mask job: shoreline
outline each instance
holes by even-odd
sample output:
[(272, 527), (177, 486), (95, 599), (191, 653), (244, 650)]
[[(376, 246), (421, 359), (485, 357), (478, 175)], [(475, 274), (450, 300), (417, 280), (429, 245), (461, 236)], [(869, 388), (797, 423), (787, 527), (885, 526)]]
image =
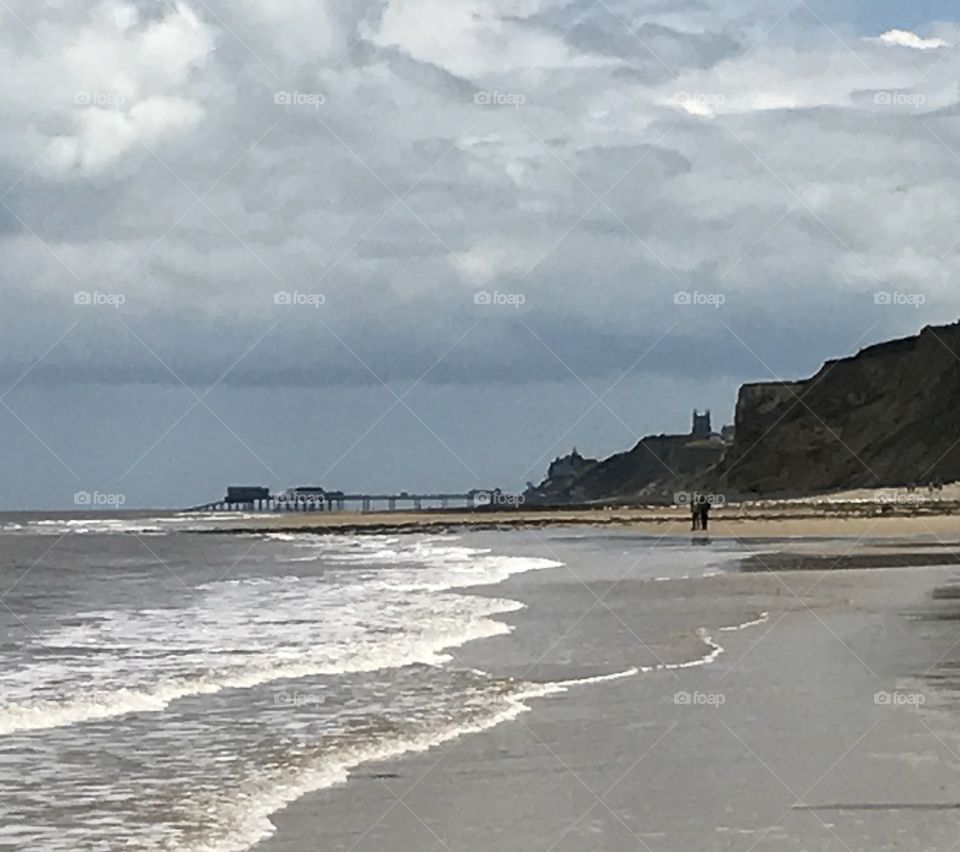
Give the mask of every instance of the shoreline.
[[(939, 802), (960, 800), (960, 781), (936, 762), (955, 719), (877, 704), (877, 691), (929, 690), (922, 676), (953, 643), (950, 620), (915, 622), (916, 613), (953, 611), (937, 603), (934, 589), (953, 578), (953, 569), (821, 572), (789, 574), (730, 571), (668, 584), (629, 578), (609, 601), (614, 619), (590, 602), (619, 572), (579, 563), (573, 582), (562, 567), (465, 592), (521, 600), (526, 609), (502, 616), (513, 632), (456, 649), (455, 662), (537, 682), (588, 678), (634, 666), (639, 674), (531, 700), (519, 717), (428, 752), (363, 765), (343, 784), (308, 794), (270, 817), (278, 831), (255, 847), (256, 852), (307, 852), (321, 824), (330, 850), (405, 852), (412, 848), (502, 849), (509, 852), (532, 848), (619, 850), (650, 844), (660, 852), (734, 852), (765, 839), (776, 848), (860, 848), (897, 834), (913, 837), (919, 849), (956, 837), (951, 815)], [(830, 559), (850, 542), (781, 541), (778, 553), (800, 559)], [(843, 802), (898, 802), (866, 826)], [(884, 544), (871, 555), (883, 559), (895, 555), (895, 546)], [(833, 813), (828, 824), (810, 812), (820, 810)], [(540, 632), (547, 622), (557, 634)]]
[(190, 530), (190, 534), (326, 534), (494, 531), (564, 527), (592, 527), (644, 532), (653, 536), (689, 535), (694, 539), (739, 539), (762, 538), (776, 539), (853, 537), (865, 539), (929, 537), (937, 541), (943, 536), (960, 536), (960, 514), (945, 506), (939, 511), (884, 511), (883, 507), (828, 508), (803, 505), (779, 508), (743, 506), (732, 506), (713, 512), (708, 532), (690, 531), (690, 513), (672, 508), (520, 511), (499, 513), (440, 511), (382, 513), (307, 513), (293, 517), (287, 514), (251, 517), (239, 522), (233, 520), (217, 528)]

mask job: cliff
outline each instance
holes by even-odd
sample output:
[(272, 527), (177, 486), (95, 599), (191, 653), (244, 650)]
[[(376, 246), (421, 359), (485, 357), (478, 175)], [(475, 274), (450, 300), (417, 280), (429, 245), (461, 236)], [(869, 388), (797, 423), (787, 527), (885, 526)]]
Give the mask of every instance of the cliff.
[(542, 503), (571, 502), (570, 494), (578, 478), (599, 464), (598, 460), (585, 458), (574, 447), (572, 452), (566, 456), (556, 458), (549, 466), (546, 478), (538, 486), (528, 483), (524, 499), (529, 502)]
[(668, 500), (689, 481), (694, 481), (718, 462), (724, 453), (724, 444), (716, 439), (697, 439), (690, 435), (659, 435), (642, 438), (631, 450), (616, 454), (602, 461), (586, 460), (573, 471), (565, 463), (560, 468), (569, 475), (558, 477), (549, 475), (539, 486), (531, 486), (526, 493), (527, 503), (574, 504), (602, 501), (629, 502), (637, 499)]
[(746, 384), (741, 388), (736, 408), (735, 440), (711, 476), (715, 488), (733, 495), (791, 495), (860, 487), (960, 480), (960, 323), (923, 329), (918, 335), (872, 346), (851, 357), (827, 362), (815, 375), (805, 381)]

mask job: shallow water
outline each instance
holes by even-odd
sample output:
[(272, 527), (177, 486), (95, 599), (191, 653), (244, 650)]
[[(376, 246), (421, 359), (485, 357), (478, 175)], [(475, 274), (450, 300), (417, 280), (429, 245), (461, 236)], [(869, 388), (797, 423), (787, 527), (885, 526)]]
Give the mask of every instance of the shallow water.
[[(44, 850), (243, 850), (272, 833), (269, 815), (304, 793), (346, 781), (352, 768), (368, 761), (419, 751), (515, 717), (527, 709), (524, 700), (579, 685), (600, 688), (607, 678), (636, 675), (640, 668), (539, 682), (492, 676), (459, 663), (455, 651), (466, 643), (510, 633), (503, 617), (523, 609), (516, 601), (470, 592), (524, 573), (629, 559), (631, 571), (648, 579), (675, 580), (708, 574), (736, 553), (727, 545), (691, 548), (689, 542), (566, 530), (532, 536), (513, 532), (439, 535), (196, 535), (182, 530), (215, 523), (204, 518), (7, 518), (3, 521), (0, 624), (0, 826), (0, 844)], [(699, 655), (677, 665), (700, 665), (715, 658), (719, 645), (705, 635)]]

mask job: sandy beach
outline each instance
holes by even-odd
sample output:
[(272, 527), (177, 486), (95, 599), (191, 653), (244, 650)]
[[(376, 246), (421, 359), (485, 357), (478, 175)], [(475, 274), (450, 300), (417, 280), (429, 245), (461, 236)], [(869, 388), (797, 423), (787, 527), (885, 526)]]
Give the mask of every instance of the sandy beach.
[(18, 518), (8, 523), (2, 579), (11, 591), (1, 617), (5, 637), (0, 847), (61, 851), (132, 848), (162, 852), (350, 852), (354, 850), (653, 850), (657, 852), (784, 850), (952, 850), (960, 801), (960, 635), (960, 571), (947, 515), (940, 534), (895, 535), (918, 520), (884, 517), (846, 537), (730, 534), (721, 514), (708, 533), (691, 533), (679, 519), (655, 530), (637, 525), (474, 527), (342, 534), (208, 534), (224, 522), (262, 523), (263, 519), (169, 516)]
[[(960, 805), (960, 766), (954, 669), (960, 657), (957, 603), (934, 590), (950, 587), (957, 573), (946, 550), (936, 565), (891, 568), (775, 571), (702, 570), (694, 577), (656, 578), (633, 569), (650, 540), (633, 532), (577, 530), (582, 539), (561, 568), (517, 576), (485, 593), (524, 601), (528, 609), (508, 616), (514, 633), (458, 648), (455, 662), (509, 678), (569, 683), (561, 693), (528, 700), (529, 711), (493, 729), (463, 737), (434, 750), (358, 769), (347, 784), (305, 797), (272, 817), (279, 830), (257, 852), (302, 852), (309, 850), (653, 850), (659, 852), (778, 850), (949, 850), (957, 840), (956, 812)], [(775, 541), (766, 536), (744, 559), (836, 559), (853, 551), (881, 559), (905, 553), (928, 559), (931, 541)], [(550, 541), (532, 533), (526, 540), (531, 552), (550, 548)]]
[[(408, 512), (340, 512), (260, 514), (218, 526), (218, 531), (276, 533), (419, 532), (458, 529), (528, 529), (577, 526), (627, 528), (658, 536), (687, 533), (691, 525), (689, 509), (681, 507), (637, 507), (633, 508), (523, 509), (496, 512), (459, 510)], [(753, 504), (731, 504), (714, 510), (710, 519), (710, 537), (743, 538), (819, 538), (928, 537), (933, 540), (955, 538), (960, 534), (960, 504), (951, 498), (919, 504), (896, 504), (873, 497), (852, 499), (839, 496), (823, 501), (769, 501)]]

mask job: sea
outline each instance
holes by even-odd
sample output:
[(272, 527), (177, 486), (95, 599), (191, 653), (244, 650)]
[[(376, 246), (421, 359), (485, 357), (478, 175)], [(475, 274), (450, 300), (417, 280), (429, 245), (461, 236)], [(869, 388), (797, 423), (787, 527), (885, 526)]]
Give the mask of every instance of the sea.
[[(525, 605), (495, 591), (508, 578), (565, 571), (568, 563), (625, 553), (651, 583), (714, 573), (738, 555), (733, 549), (693, 547), (688, 539), (646, 541), (593, 530), (542, 530), (535, 536), (507, 530), (404, 534), (220, 533), (223, 525), (257, 524), (256, 516), (126, 513), (119, 516), (0, 514), (0, 850), (177, 850), (181, 852), (244, 852), (273, 834), (271, 815), (308, 793), (343, 784), (363, 765), (426, 750), (517, 718), (537, 699), (575, 689), (602, 689), (609, 679), (642, 675), (649, 666), (602, 672), (556, 671), (548, 678), (494, 676), (459, 659), (465, 645), (510, 634)], [(676, 666), (709, 664), (720, 647), (707, 636), (699, 652)]]

